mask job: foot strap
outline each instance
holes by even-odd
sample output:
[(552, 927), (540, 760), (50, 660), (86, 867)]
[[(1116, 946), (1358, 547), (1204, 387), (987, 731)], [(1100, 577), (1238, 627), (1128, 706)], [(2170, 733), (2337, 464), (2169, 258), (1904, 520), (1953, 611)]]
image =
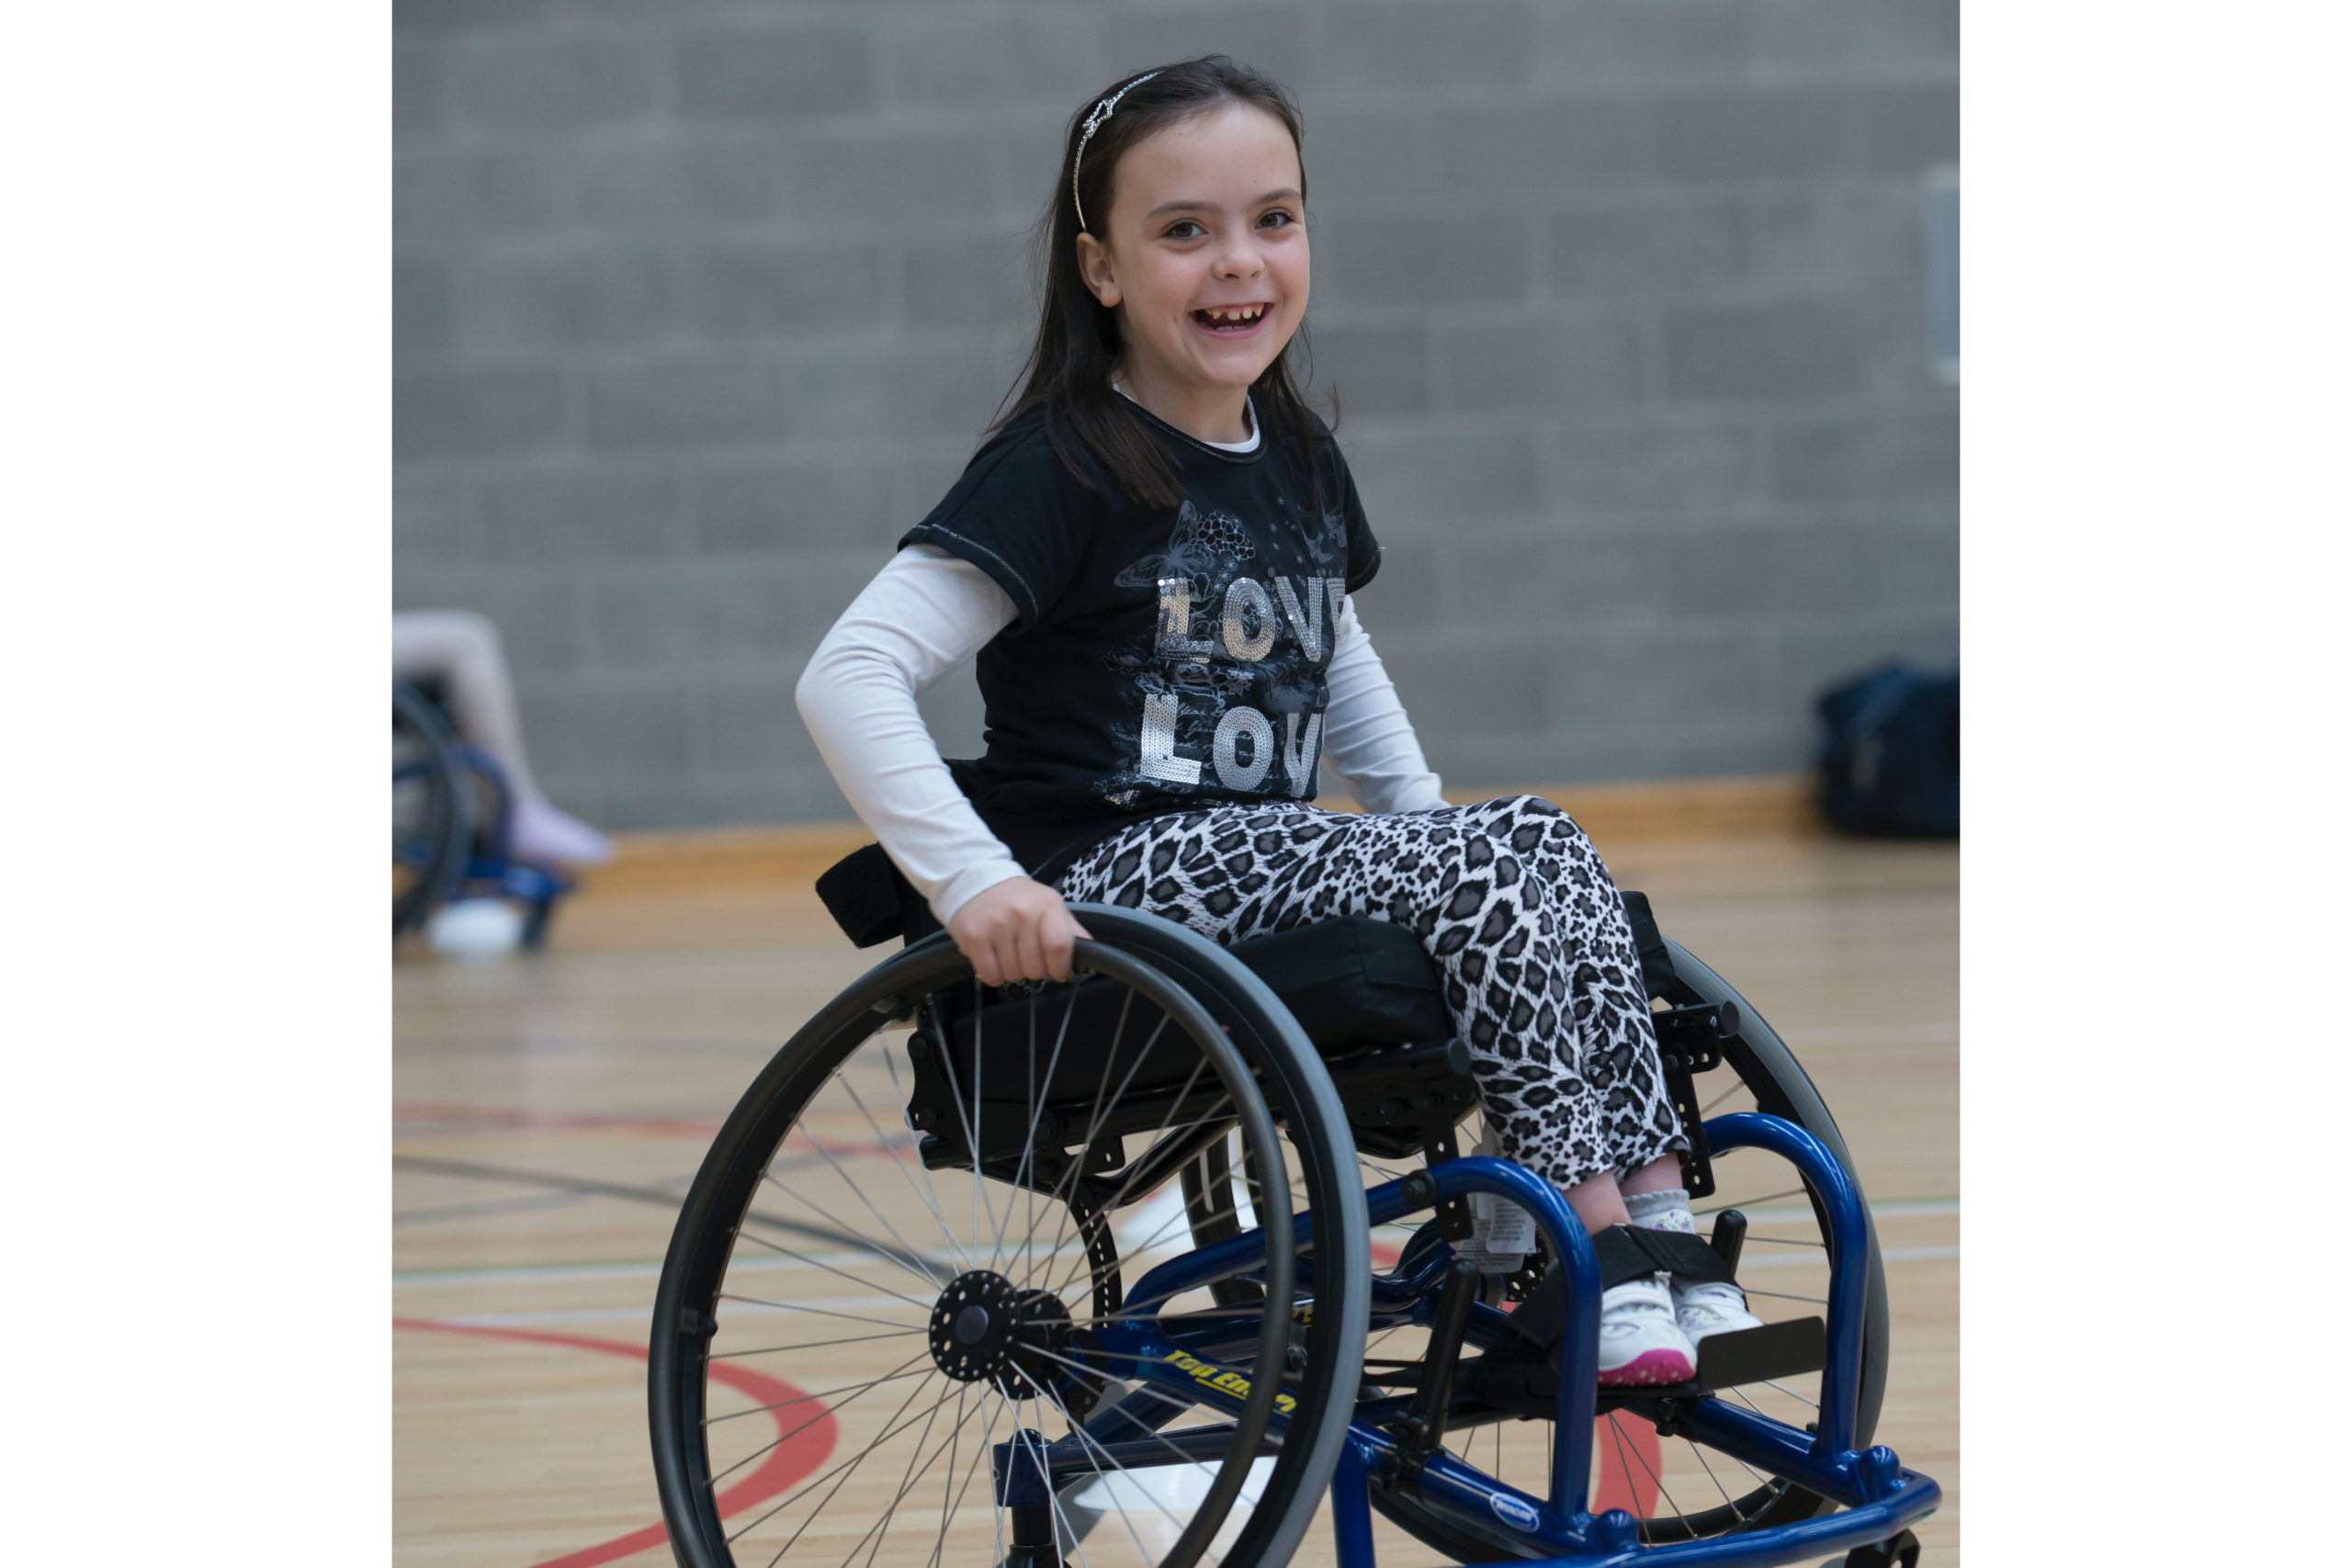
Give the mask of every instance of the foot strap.
[[(1592, 1236), (1603, 1291), (1661, 1272), (1671, 1273), (1679, 1281), (1736, 1283), (1733, 1270), (1707, 1241), (1693, 1235), (1617, 1224)], [(1512, 1330), (1545, 1352), (1559, 1340), (1566, 1316), (1566, 1269), (1555, 1261), (1526, 1301), (1510, 1316)]]
[(1734, 1273), (1709, 1242), (1693, 1234), (1624, 1225), (1611, 1226), (1593, 1236), (1604, 1290), (1655, 1272), (1670, 1272), (1682, 1283), (1736, 1282)]

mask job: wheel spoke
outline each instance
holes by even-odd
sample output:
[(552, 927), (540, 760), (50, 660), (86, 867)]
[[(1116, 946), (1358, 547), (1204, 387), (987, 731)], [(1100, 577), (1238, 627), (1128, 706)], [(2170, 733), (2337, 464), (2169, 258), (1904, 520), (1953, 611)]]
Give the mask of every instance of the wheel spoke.
[[(898, 1490), (876, 1521), (850, 1549), (836, 1568), (848, 1568), (869, 1540), (873, 1541), (873, 1551), (876, 1554), (887, 1537), (888, 1525), (895, 1517), (896, 1507), (928, 1465), (922, 1463), (923, 1448), (945, 1403), (944, 1395), (926, 1415), (922, 1430), (916, 1438)], [(868, 1553), (868, 1568), (872, 1568), (872, 1553)], [(941, 1445), (943, 1450), (948, 1445), (944, 1439)]]
[[(1128, 1244), (1124, 1249), (1130, 1257), (1140, 1257), (1156, 1246), (1178, 1225), (1192, 1225), (1230, 1215), (1238, 1221), (1239, 1215), (1238, 1200), (1228, 1190), (1229, 1204), (1222, 1210), (1213, 1208), (1197, 1219), (1187, 1210), (1181, 1212), (1160, 1224), (1140, 1243)], [(1214, 1117), (1214, 1107), (1210, 1116), (1190, 1124), (1186, 1128), (1202, 1125)], [(1221, 1097), (1219, 1103), (1229, 1103), (1229, 1097)]]
[(927, 1332), (926, 1327), (909, 1327), (890, 1330), (881, 1334), (851, 1337), (801, 1345), (767, 1347), (752, 1349), (709, 1353), (708, 1359), (740, 1359), (752, 1356), (836, 1347), (848, 1344), (865, 1343)]
[(800, 1426), (778, 1436), (723, 1470), (709, 1476), (707, 1483), (714, 1487), (728, 1476), (781, 1445), (792, 1437), (845, 1408), (872, 1389), (885, 1382), (896, 1381), (901, 1376), (920, 1374), (908, 1372), (906, 1369), (914, 1365), (911, 1360), (893, 1372), (873, 1380), (839, 1403), (817, 1413)]
[[(1122, 1475), (1129, 1474), (1127, 1467), (1121, 1465), (1081, 1423), (1073, 1418), (1059, 1398), (1046, 1391), (1060, 1411), (1072, 1434), (1079, 1439), (1080, 1452), (1108, 1494), (1110, 1487), (1108, 1475), (1093, 1457), (1098, 1452)], [(1123, 1525), (1136, 1546), (1140, 1562), (1148, 1565), (1153, 1562), (1153, 1554), (1141, 1541), (1125, 1506), (1117, 1509)], [(1185, 1526), (1148, 1487), (1138, 1482), (1135, 1484), (1181, 1535)]]
[[(1057, 1217), (1053, 1255), (1058, 1255), (1069, 1213), (1068, 1203), (1067, 1183), (1074, 1183), (1084, 1166), (1084, 1150), (1091, 1146), (1101, 1123), (1103, 1108), (1106, 1104), (1111, 1070), (1116, 1060), (1118, 1043), (1122, 1041), (1136, 995), (1133, 986), (1125, 988), (1118, 1016), (1110, 1043), (1103, 1052), (1102, 1068), (1086, 1135), (1080, 1142), (1080, 1155), (1056, 1182), (1051, 1197), (1063, 1207)], [(1152, 1042), (1147, 1043), (1144, 1055), (1148, 1055), (1158, 1035), (1156, 1031)], [(1035, 1278), (1034, 1269), (1023, 1283)], [(1128, 1079), (1122, 1079), (1122, 1093)], [(1131, 1066), (1128, 1077), (1130, 1080), (1135, 1068)]]
[[(939, 1534), (926, 1568), (940, 1563), (944, 1553), (946, 1533), (954, 1513), (960, 1505), (961, 1493), (956, 1486), (956, 1462), (955, 1447), (951, 1444), (948, 1467), (943, 1488)], [(965, 1400), (969, 1385), (959, 1383), (957, 1390), (957, 1420), (952, 1437), (959, 1438), (965, 1417)], [(965, 1486), (968, 1486), (971, 1471), (968, 1467), (965, 1472)], [(975, 1465), (986, 1451), (983, 1448), (975, 1456)]]
[[(972, 1258), (946, 1224), (935, 1185), (928, 1167), (922, 1164), (919, 1150), (915, 1168), (921, 1171), (924, 1191), (919, 1190), (917, 1196), (923, 1200), (940, 1226), (942, 1234), (967, 1270), (972, 1267)], [(899, 1078), (895, 1055), (886, 1043), (880, 1053), (892, 1083), (894, 1093), (903, 1106), (910, 1097)], [(843, 1086), (879, 1136), (879, 1127), (843, 1075)], [(913, 1185), (913, 1177), (909, 1175), (910, 1186)]]
[[(1029, 1191), (1025, 1178), (1034, 1162), (1036, 1134), (1043, 1108), (1036, 1073), (1035, 1012), (1038, 997), (1034, 992), (1030, 999), (1029, 1100), (1031, 1111), (1024, 1134), (1022, 1157), (1015, 1170), (1014, 1189), (1026, 1196), (1031, 1235), (1035, 1233), (1035, 1193)], [(1045, 1076), (1046, 1084), (1050, 1088), (1077, 1006), (1077, 987), (1074, 975)], [(1001, 1259), (1003, 1242), (1003, 1226), (999, 1227), (997, 1258)]]
[(836, 1495), (850, 1474), (884, 1442), (912, 1423), (914, 1418), (899, 1419), (922, 1389), (919, 1383), (889, 1419), (883, 1431), (856, 1454), (799, 1487), (763, 1514), (726, 1537), (730, 1545), (801, 1498), (821, 1482), (832, 1478), (833, 1483), (824, 1497), (770, 1561), (770, 1568), (780, 1560)]
[(922, 1444), (928, 1440), (932, 1427), (945, 1401), (944, 1396), (934, 1406), (926, 1421), (924, 1431), (916, 1440), (915, 1450), (898, 1490), (885, 1509), (881, 1518), (851, 1549), (839, 1568), (846, 1568), (868, 1537), (874, 1540), (873, 1550), (867, 1554), (869, 1568), (878, 1555), (890, 1522), (895, 1517), (896, 1508), (936, 1461), (941, 1453), (947, 1451), (960, 1431), (963, 1417), (926, 1460), (922, 1457)]
[(777, 1301), (721, 1292), (715, 1299), (777, 1310), (795, 1311), (834, 1318), (872, 1326), (876, 1319), (870, 1316), (830, 1310), (802, 1303)]
[(985, 1185), (981, 1171), (981, 1142), (978, 1134), (983, 1117), (982, 1082), (985, 1066), (985, 1043), (984, 1037), (986, 1005), (983, 987), (976, 976), (973, 981), (974, 1004), (971, 1111), (967, 1122), (973, 1189), (973, 1250), (977, 1257), (981, 1233), (979, 1217), (985, 1204), (992, 1225), (995, 1220), (993, 1205), (987, 1203)]
[(894, 1372), (860, 1383), (846, 1384), (835, 1389), (807, 1393), (791, 1399), (755, 1405), (723, 1415), (704, 1417), (705, 1427), (714, 1427), (723, 1423), (816, 1400), (829, 1399), (854, 1389), (861, 1390), (908, 1376), (921, 1376), (927, 1369), (915, 1367), (910, 1360)]
[(1700, 1115), (1702, 1119), (1724, 1102), (1747, 1088), (1745, 1083), (1735, 1079), (1734, 1083), (1721, 1094), (1701, 1108)]
[[(805, 1128), (798, 1129), (812, 1147), (905, 1251), (904, 1264), (919, 1278), (934, 1286), (946, 1283), (935, 1268), (928, 1264), (922, 1251), (907, 1241), (895, 1226), (820, 1141)], [(791, 1191), (770, 1174), (763, 1173), (763, 1178), (787, 1192)]]
[(1747, 1521), (1747, 1516), (1739, 1508), (1737, 1504), (1716, 1476), (1707, 1461), (1703, 1450), (1697, 1442), (1685, 1438), (1686, 1443), (1699, 1461), (1718, 1492), (1732, 1511), (1736, 1518), (1744, 1526)]
[(1817, 1411), (1819, 1406), (1816, 1401), (1786, 1387), (1782, 1384), (1771, 1379), (1763, 1379), (1764, 1384)]
[(1611, 1411), (1609, 1417), (1612, 1438), (1616, 1445), (1622, 1464), (1630, 1447), (1634, 1461), (1638, 1463), (1678, 1517), (1685, 1512), (1665, 1486), (1661, 1478), (1642, 1455), (1637, 1445), (1627, 1445), (1618, 1426), (1618, 1412)]
[[(1154, 1146), (1170, 1132), (1170, 1120), (1189, 1095), (1199, 1074), (1208, 1064), (1204, 1054), (1188, 1077), (1182, 1088), (1171, 1100), (1160, 1121), (1146, 1142), (1147, 1148)], [(1110, 1198), (1102, 1204), (1098, 1212), (1103, 1217), (1102, 1224), (1108, 1224), (1107, 1215), (1119, 1207), (1132, 1188), (1137, 1170), (1131, 1169), (1126, 1178)], [(1220, 1094), (1206, 1114), (1187, 1123), (1177, 1131), (1187, 1132), (1207, 1124), (1215, 1119), (1217, 1109), (1231, 1104), (1230, 1094)], [(1072, 1165), (1073, 1173), (1080, 1168), (1076, 1163)]]
[[(744, 1237), (780, 1254), (837, 1276), (852, 1282), (893, 1297), (927, 1313), (931, 1310), (931, 1305), (887, 1286), (864, 1279), (816, 1258), (744, 1230), (739, 1233)], [(879, 1252), (879, 1256), (888, 1257), (888, 1252)]]
[(1788, 1198), (1806, 1195), (1806, 1189), (1801, 1188), (1758, 1197), (1741, 1200), (1736, 1201), (1717, 1203), (1706, 1208), (1693, 1210), (1694, 1216), (1712, 1214), (1728, 1209), (1758, 1206)]

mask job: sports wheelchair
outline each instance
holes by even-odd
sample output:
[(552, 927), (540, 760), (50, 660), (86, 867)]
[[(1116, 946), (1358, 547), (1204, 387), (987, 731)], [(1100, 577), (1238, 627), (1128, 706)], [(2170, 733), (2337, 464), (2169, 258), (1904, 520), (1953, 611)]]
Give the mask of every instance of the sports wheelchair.
[(513, 797), (504, 774), (489, 752), (458, 739), (446, 716), (447, 707), (434, 683), (393, 681), (392, 795), (393, 938), (422, 926), (434, 908), (457, 897), (511, 898), (522, 906), (525, 919), (519, 942), (527, 950), (541, 948), (557, 900), (573, 889), (573, 883), (552, 868), (514, 860), (509, 846)]
[[(1221, 948), (1175, 923), (1128, 909), (1084, 904), (1072, 983), (984, 987), (879, 850), (869, 846), (820, 878), (820, 894), (859, 947), (901, 936), (906, 946), (827, 1005), (769, 1061), (723, 1126), (682, 1206), (653, 1308), (648, 1394), (656, 1476), (675, 1560), (690, 1568), (817, 1562), (1101, 1568), (1283, 1568), (1330, 1495), (1332, 1544), (1344, 1568), (1373, 1568), (1373, 1510), (1453, 1561), (1625, 1564), (1917, 1563), (1912, 1524), (1938, 1506), (1939, 1486), (1872, 1443), (1889, 1350), (1885, 1291), (1871, 1217), (1834, 1121), (1782, 1041), (1713, 971), (1658, 932), (1642, 895), (1626, 893), (1673, 1097), (1691, 1142), (1684, 1179), (1713, 1232), (1702, 1247), (1739, 1277), (1764, 1327), (1703, 1339), (1694, 1382), (1626, 1390), (1596, 1384), (1603, 1259), (1555, 1189), (1515, 1163), (1462, 1151), (1479, 1104), (1434, 965), (1408, 930), (1368, 919), (1320, 921)], [(1514, 1208), (1533, 1221), (1531, 1250), (1496, 1258)]]

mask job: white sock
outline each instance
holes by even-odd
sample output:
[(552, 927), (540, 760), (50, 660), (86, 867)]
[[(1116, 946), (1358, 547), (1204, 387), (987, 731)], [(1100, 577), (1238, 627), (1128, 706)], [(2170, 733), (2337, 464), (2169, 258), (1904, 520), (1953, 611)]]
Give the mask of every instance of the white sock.
[(1692, 1235), (1698, 1234), (1688, 1190), (1677, 1188), (1627, 1195), (1624, 1201), (1632, 1224), (1635, 1227)]

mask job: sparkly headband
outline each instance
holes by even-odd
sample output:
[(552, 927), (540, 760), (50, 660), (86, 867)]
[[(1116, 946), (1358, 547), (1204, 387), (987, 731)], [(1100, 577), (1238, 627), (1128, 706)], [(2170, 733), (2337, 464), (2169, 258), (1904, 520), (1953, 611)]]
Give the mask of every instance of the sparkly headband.
[(1083, 123), (1081, 138), (1072, 163), (1072, 196), (1080, 231), (1084, 231), (1087, 227), (1079, 196), (1079, 173), (1087, 143), (1102, 124), (1109, 118), (1120, 99), (1135, 87), (1161, 73), (1155, 71), (1135, 79), (1098, 103)]

